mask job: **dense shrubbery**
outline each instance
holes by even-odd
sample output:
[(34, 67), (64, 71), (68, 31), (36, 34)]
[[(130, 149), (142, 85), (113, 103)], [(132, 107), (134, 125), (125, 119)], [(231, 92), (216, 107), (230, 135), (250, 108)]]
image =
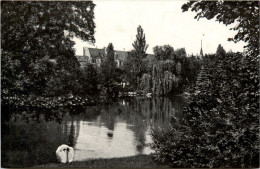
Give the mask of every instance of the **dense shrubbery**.
[(219, 58), (214, 55), (204, 57), (204, 65), (209, 83), (206, 83), (197, 89), (197, 94), (192, 95), (190, 103), (183, 112), (185, 117), (182, 119), (174, 119), (171, 131), (155, 132), (153, 134), (154, 143), (152, 147), (158, 153), (157, 160), (161, 162), (165, 162), (174, 167), (259, 167), (259, 112), (259, 87), (258, 68), (259, 58), (255, 59), (248, 56), (245, 57), (238, 53), (228, 53), (223, 58)]

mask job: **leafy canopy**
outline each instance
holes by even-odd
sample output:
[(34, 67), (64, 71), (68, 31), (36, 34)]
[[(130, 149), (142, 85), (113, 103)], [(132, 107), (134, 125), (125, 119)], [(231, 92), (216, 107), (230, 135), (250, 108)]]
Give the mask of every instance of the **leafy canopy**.
[(221, 44), (220, 43), (216, 51), (216, 56), (221, 57), (223, 57), (226, 53), (226, 52)]
[(142, 76), (145, 71), (145, 67), (144, 60), (146, 57), (147, 56), (146, 51), (148, 47), (148, 44), (146, 44), (146, 41), (144, 32), (141, 26), (139, 25), (137, 28), (136, 40), (132, 43), (132, 45), (134, 49), (130, 52), (129, 53), (125, 61), (124, 62), (124, 68), (127, 76), (127, 80), (129, 81), (131, 86), (135, 89), (137, 89), (138, 85), (140, 84), (140, 80), (142, 77)]
[(114, 47), (112, 43), (109, 43), (107, 48), (106, 49), (106, 57), (102, 63), (101, 61), (101, 69), (100, 67), (101, 72), (100, 77), (101, 75), (101, 82), (103, 93), (103, 94), (107, 96), (107, 98), (111, 97), (116, 95), (116, 84), (118, 80), (116, 69), (115, 54)]
[(146, 43), (145, 35), (141, 26), (139, 25), (137, 29), (137, 32), (136, 39), (132, 45), (134, 48), (134, 52), (135, 50), (136, 54), (142, 56), (143, 59), (146, 55), (145, 54), (148, 47), (148, 45)]
[(252, 55), (255, 56), (259, 55), (259, 45), (258, 47), (259, 41), (259, 6), (258, 1), (207, 1), (204, 0), (200, 1), (189, 1), (182, 6), (183, 13), (189, 10), (193, 11), (197, 13), (194, 19), (206, 18), (209, 20), (214, 18), (221, 23), (228, 25), (235, 23), (239, 23), (234, 27), (230, 29), (238, 32), (233, 38), (228, 39), (235, 42), (242, 41), (249, 43), (246, 46)]
[[(1, 3), (1, 47), (2, 57), (5, 62), (1, 63), (4, 82), (2, 87), (6, 92), (20, 90), (25, 94), (34, 91), (38, 94), (43, 94), (44, 91), (48, 91), (60, 86), (49, 86), (51, 81), (62, 81), (62, 77), (65, 79), (65, 83), (60, 82), (64, 85), (64, 91), (71, 87), (67, 86), (76, 86), (77, 84), (71, 85), (65, 77), (75, 77), (79, 64), (75, 56), (75, 52), (73, 48), (74, 42), (70, 39), (75, 36), (87, 41), (94, 43), (94, 31), (95, 25), (94, 20), (94, 10), (95, 4), (89, 1), (79, 2), (56, 2), (30, 1), (5, 1)], [(10, 75), (11, 72), (16, 74)]]

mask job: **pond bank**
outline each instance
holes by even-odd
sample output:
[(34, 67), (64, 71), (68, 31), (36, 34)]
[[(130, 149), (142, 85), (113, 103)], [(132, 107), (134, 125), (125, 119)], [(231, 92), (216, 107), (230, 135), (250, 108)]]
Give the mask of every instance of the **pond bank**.
[(105, 159), (93, 159), (81, 162), (74, 162), (66, 164), (53, 163), (42, 165), (35, 166), (32, 168), (169, 168), (168, 166), (164, 165), (157, 164), (153, 159), (153, 156), (151, 155), (136, 155), (138, 156), (133, 156), (117, 158)]

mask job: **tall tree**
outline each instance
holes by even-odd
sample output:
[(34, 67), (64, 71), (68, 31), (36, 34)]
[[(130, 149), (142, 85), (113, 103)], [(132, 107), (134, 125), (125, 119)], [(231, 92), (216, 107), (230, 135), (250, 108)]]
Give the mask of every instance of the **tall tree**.
[(148, 46), (146, 43), (145, 35), (143, 30), (141, 26), (139, 25), (137, 29), (137, 32), (136, 39), (133, 44), (132, 44), (134, 48), (129, 54), (125, 62), (125, 70), (128, 75), (128, 81), (130, 81), (131, 85), (135, 91), (139, 86), (140, 82), (140, 80), (144, 72), (145, 72), (145, 65), (143, 61), (146, 57), (147, 56), (146, 51), (148, 47)]
[(112, 43), (109, 43), (108, 47), (106, 49), (106, 53), (107, 51), (106, 57), (102, 63), (101, 64), (101, 83), (103, 87), (103, 91), (106, 96), (108, 97), (115, 96), (115, 88), (117, 79), (116, 74), (116, 68), (115, 55), (114, 48)]
[(207, 1), (203, 0), (201, 1), (190, 1), (184, 4), (182, 7), (183, 12), (190, 10), (197, 13), (194, 19), (206, 18), (210, 20), (214, 18), (218, 21), (226, 25), (229, 25), (238, 21), (238, 25), (231, 29), (239, 32), (233, 37), (228, 39), (235, 42), (242, 41), (249, 43), (244, 47), (247, 47), (250, 53), (255, 57), (259, 55), (259, 1)]
[(142, 59), (146, 57), (146, 51), (148, 47), (148, 45), (146, 43), (145, 35), (143, 30), (141, 26), (139, 25), (137, 29), (137, 32), (136, 39), (132, 45), (134, 48), (134, 50), (138, 56)]

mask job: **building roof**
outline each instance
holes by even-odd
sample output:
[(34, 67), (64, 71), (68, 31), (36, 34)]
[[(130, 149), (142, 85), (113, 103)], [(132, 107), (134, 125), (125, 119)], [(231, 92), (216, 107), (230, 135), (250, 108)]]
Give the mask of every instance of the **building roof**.
[(84, 56), (80, 55), (82, 56), (76, 55), (76, 57), (80, 63), (81, 62), (88, 61), (88, 56)]
[(95, 57), (93, 58), (99, 57), (103, 55), (104, 57), (105, 53), (105, 49), (104, 48), (102, 49), (92, 48), (88, 48), (90, 53), (91, 57)]
[[(86, 56), (77, 56), (78, 60), (81, 61), (88, 61), (89, 58), (87, 57), (89, 56), (94, 59), (99, 58), (106, 55), (106, 48), (99, 49), (97, 48), (83, 47), (84, 49), (83, 48), (85, 55)], [(115, 50), (115, 59), (117, 60), (124, 61), (127, 57), (129, 53), (130, 52), (126, 51)], [(151, 57), (154, 55), (152, 54), (148, 54), (147, 57)]]
[(121, 60), (121, 61), (125, 60), (128, 55), (128, 52), (124, 51), (121, 51), (115, 50), (115, 59)]

